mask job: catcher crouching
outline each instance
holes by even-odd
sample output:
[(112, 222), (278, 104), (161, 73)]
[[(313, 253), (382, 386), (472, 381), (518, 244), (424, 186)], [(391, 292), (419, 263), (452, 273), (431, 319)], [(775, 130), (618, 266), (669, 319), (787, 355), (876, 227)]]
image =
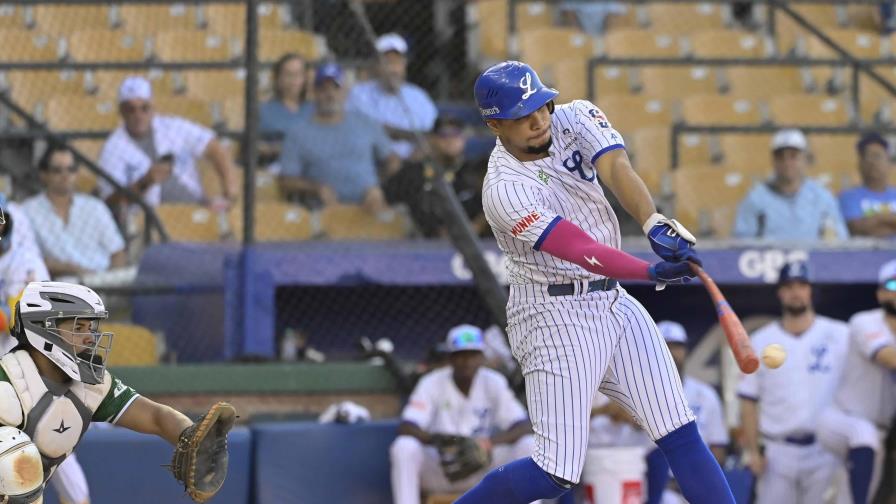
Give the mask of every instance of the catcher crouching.
[[(157, 435), (175, 446), (171, 470), (195, 502), (206, 502), (219, 490), (226, 476), (228, 459), (226, 437), (236, 418), (234, 408), (226, 403), (218, 403), (195, 423), (178, 411), (141, 396), (106, 370), (105, 363), (111, 348), (113, 333), (99, 331), (101, 322), (108, 317), (103, 301), (94, 291), (84, 286), (57, 282), (32, 282), (27, 285), (15, 307), (14, 322), (11, 333), (19, 344), (0, 358), (0, 425), (19, 428), (32, 442), (38, 450), (18, 453), (32, 453), (43, 470), (43, 477), (38, 479), (33, 490), (16, 487), (14, 492), (3, 486), (13, 477), (0, 473), (0, 502), (28, 504), (42, 501), (43, 486), (60, 463), (73, 452), (91, 422), (108, 422), (138, 432)], [(3, 460), (5, 453), (0, 453), (0, 470), (7, 466)]]
[(532, 455), (535, 442), (526, 410), (516, 398), (504, 376), (484, 366), (482, 330), (474, 326), (463, 325), (454, 328), (449, 332), (447, 343), (450, 354), (450, 365), (430, 372), (420, 379), (403, 411), (398, 437), (390, 448), (392, 492), (395, 504), (420, 504), (421, 489), (429, 493), (461, 493), (475, 485), (488, 471), (513, 460)]

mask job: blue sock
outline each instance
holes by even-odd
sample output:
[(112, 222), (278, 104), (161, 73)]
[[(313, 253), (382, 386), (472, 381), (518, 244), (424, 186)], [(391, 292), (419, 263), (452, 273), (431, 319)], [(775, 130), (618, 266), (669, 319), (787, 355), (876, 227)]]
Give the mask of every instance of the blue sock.
[(874, 460), (874, 452), (872, 448), (868, 447), (851, 448), (848, 453), (850, 486), (853, 500), (853, 504), (866, 504), (868, 501), (868, 495), (872, 476)]
[(692, 504), (735, 504), (735, 500), (721, 468), (707, 446), (700, 437), (696, 424), (692, 421), (682, 426), (656, 441), (669, 464), (685, 499)]
[(669, 466), (661, 449), (654, 449), (646, 456), (647, 470), (646, 478), (647, 482), (647, 499), (646, 504), (659, 504), (669, 479)]
[(536, 500), (557, 498), (565, 493), (570, 489), (561, 486), (547, 473), (538, 466), (530, 456), (506, 464), (488, 473), (480, 483), (464, 494), (454, 504), (528, 504)]

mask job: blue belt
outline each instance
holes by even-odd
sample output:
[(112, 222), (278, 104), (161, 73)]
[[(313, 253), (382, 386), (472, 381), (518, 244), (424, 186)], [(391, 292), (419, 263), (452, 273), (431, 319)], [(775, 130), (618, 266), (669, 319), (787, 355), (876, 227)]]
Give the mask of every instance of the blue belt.
[[(592, 281), (588, 283), (587, 293), (598, 291), (607, 291), (615, 289), (618, 283), (615, 279), (609, 278), (604, 278), (604, 279)], [(564, 296), (573, 295), (576, 290), (576, 286), (573, 284), (555, 284), (547, 286), (547, 292), (549, 296)]]
[(782, 437), (778, 437), (764, 436), (769, 440), (802, 446), (808, 446), (816, 443), (816, 438), (814, 434), (803, 434), (801, 435), (794, 435)]

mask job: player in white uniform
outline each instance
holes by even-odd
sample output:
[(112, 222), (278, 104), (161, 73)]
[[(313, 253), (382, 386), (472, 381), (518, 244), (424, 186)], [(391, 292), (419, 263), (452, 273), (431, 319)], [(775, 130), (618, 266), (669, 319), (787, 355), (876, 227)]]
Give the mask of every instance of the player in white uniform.
[[(700, 438), (671, 357), (647, 311), (618, 284), (617, 280), (639, 280), (678, 284), (693, 276), (688, 261), (700, 262), (693, 248), (694, 237), (678, 223), (657, 213), (650, 194), (629, 163), (620, 134), (612, 128), (607, 117), (592, 103), (580, 100), (554, 106), (557, 91), (544, 86), (530, 66), (510, 60), (487, 69), (474, 85), (479, 110), (488, 127), (498, 136), (483, 186), (483, 205), (486, 216), (505, 255), (511, 288), (507, 309), (510, 346), (524, 374), (528, 406), (536, 440), (535, 455), (508, 464), (488, 474), (481, 483), (462, 497), (457, 503), (523, 503), (560, 496), (580, 479), (588, 442), (589, 420), (594, 392), (597, 388), (625, 407), (663, 451), (687, 498), (694, 504), (735, 502), (722, 471)], [(664, 261), (652, 265), (621, 251), (619, 225), (601, 187), (606, 185), (635, 219), (642, 223), (652, 246)]]
[[(779, 276), (777, 293), (783, 311), (781, 319), (764, 326), (752, 335), (752, 345), (760, 350), (773, 343), (784, 347), (787, 358), (781, 367), (773, 370), (762, 365), (756, 373), (742, 376), (737, 390), (740, 397), (744, 447), (750, 469), (759, 479), (757, 485), (757, 503), (762, 504), (821, 504), (838, 467), (837, 460), (817, 442), (816, 431), (819, 415), (830, 403), (844, 363), (848, 341), (847, 325), (842, 322), (815, 314), (812, 304), (812, 293), (807, 264), (799, 262), (784, 265)], [(764, 441), (764, 454), (760, 447)]]
[[(403, 412), (398, 437), (390, 448), (393, 499), (396, 504), (419, 504), (421, 489), (433, 493), (461, 492), (471, 488), (488, 470), (515, 459), (530, 455), (535, 447), (528, 416), (503, 375), (484, 366), (484, 344), (482, 331), (475, 326), (461, 325), (449, 331), (447, 342), (450, 353), (450, 366), (442, 367), (424, 375), (417, 384)], [(445, 434), (476, 438), (492, 455), (492, 466), (459, 481), (451, 482), (443, 473), (437, 448), (429, 446), (433, 434)]]
[(850, 487), (853, 504), (865, 504), (871, 500), (880, 480), (884, 450), (883, 441), (896, 412), (896, 387), (894, 383), (896, 368), (896, 259), (885, 264), (880, 268), (877, 295), (881, 308), (857, 313), (849, 320), (849, 347), (843, 372), (835, 393), (833, 404), (823, 413), (819, 422), (818, 435), (822, 445), (842, 460), (848, 460)]

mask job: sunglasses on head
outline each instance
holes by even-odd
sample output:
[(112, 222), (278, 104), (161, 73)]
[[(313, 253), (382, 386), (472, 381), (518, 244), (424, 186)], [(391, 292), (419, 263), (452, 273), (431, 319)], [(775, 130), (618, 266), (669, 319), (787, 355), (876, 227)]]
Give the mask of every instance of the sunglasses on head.
[(895, 278), (885, 281), (881, 286), (882, 288), (889, 291), (893, 291), (896, 292), (896, 278)]

